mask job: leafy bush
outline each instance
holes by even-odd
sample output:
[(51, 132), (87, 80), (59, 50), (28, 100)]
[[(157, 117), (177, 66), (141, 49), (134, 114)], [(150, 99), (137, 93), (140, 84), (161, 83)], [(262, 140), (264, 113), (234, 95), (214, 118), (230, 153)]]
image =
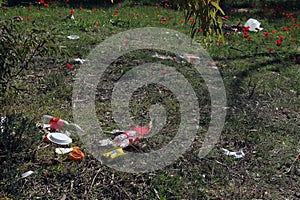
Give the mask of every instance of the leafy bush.
[(49, 31), (40, 29), (34, 25), (29, 28), (23, 28), (24, 24), (13, 21), (0, 21), (0, 87), (0, 91), (5, 91), (11, 87), (13, 87), (13, 80), (19, 78), (24, 70), (30, 69), (32, 66), (32, 61), (35, 56), (45, 56), (50, 54), (57, 53), (58, 48), (55, 44), (55, 38), (51, 36), (51, 34)]
[(222, 31), (222, 19), (217, 15), (221, 14), (224, 15), (224, 13), (222, 9), (219, 4), (219, 0), (177, 0), (175, 1), (181, 9), (184, 9), (186, 17), (186, 21), (190, 21), (191, 23), (191, 36), (194, 37), (196, 33), (198, 33), (201, 27), (203, 36), (203, 41), (206, 45), (207, 44), (207, 40), (208, 38), (211, 43), (213, 35), (217, 35), (220, 40), (223, 36)]

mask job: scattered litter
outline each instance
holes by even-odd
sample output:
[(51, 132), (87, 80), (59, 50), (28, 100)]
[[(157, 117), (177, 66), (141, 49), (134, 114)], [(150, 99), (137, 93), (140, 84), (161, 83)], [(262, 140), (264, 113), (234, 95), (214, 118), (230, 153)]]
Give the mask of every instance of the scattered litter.
[(175, 57), (167, 56), (162, 55), (157, 53), (156, 51), (155, 54), (151, 57), (158, 58), (165, 60), (176, 60), (176, 58)]
[(23, 18), (20, 16), (16, 17), (14, 17), (13, 20), (17, 22), (23, 21)]
[(178, 58), (180, 60), (185, 60), (190, 63), (193, 64), (199, 64), (200, 62), (200, 57), (190, 54), (182, 54), (184, 55), (179, 55)]
[(151, 123), (147, 126), (131, 126), (131, 130), (136, 132), (138, 136), (138, 137), (142, 137), (150, 132), (152, 124)]
[(122, 148), (120, 147), (116, 147), (116, 148), (103, 154), (104, 157), (113, 159), (120, 156), (125, 154)]
[(67, 36), (68, 39), (72, 39), (73, 40), (81, 38), (77, 35), (71, 35)]
[(244, 24), (244, 27), (248, 27), (249, 25), (250, 29), (249, 27), (249, 31), (257, 32), (263, 30), (262, 26), (261, 28), (260, 25), (261, 24), (258, 20), (251, 18)]
[(99, 143), (100, 146), (107, 146), (113, 144), (112, 140), (108, 139), (103, 139), (105, 140), (100, 140)]
[(66, 16), (65, 20), (74, 20), (75, 19), (73, 14), (69, 14), (71, 15)]
[(57, 144), (62, 145), (66, 145), (72, 143), (72, 139), (68, 136), (66, 134), (60, 133), (54, 132), (56, 133), (51, 133), (47, 134), (47, 137), (49, 140), (50, 141)]
[(57, 132), (57, 131), (61, 131), (65, 134), (69, 136), (73, 133), (78, 132), (76, 133), (84, 134), (84, 132), (82, 128), (78, 125), (73, 123), (70, 123), (62, 119), (50, 116), (51, 115), (43, 115), (42, 120), (43, 121), (42, 128), (47, 130)]
[(82, 64), (86, 61), (83, 59), (77, 58), (73, 60), (76, 61), (74, 62), (81, 64)]
[(4, 133), (4, 124), (7, 119), (6, 117), (2, 117), (1, 115), (0, 120), (0, 132), (3, 133)]
[(84, 153), (80, 150), (78, 146), (75, 146), (71, 149), (74, 149), (68, 154), (68, 158), (76, 162), (79, 161), (80, 161), (85, 157)]
[(115, 137), (112, 143), (113, 145), (117, 147), (126, 148), (126, 147), (136, 143), (139, 138), (138, 139), (136, 131), (127, 131)]
[(55, 151), (57, 154), (64, 154), (69, 153), (74, 150), (72, 149), (74, 148), (56, 148)]
[(225, 155), (234, 156), (236, 158), (243, 158), (245, 155), (243, 151), (241, 150), (237, 152), (232, 152), (226, 149), (222, 148), (222, 150)]
[(33, 174), (34, 172), (30, 170), (31, 171), (28, 171), (22, 174), (21, 177), (21, 178), (25, 178)]

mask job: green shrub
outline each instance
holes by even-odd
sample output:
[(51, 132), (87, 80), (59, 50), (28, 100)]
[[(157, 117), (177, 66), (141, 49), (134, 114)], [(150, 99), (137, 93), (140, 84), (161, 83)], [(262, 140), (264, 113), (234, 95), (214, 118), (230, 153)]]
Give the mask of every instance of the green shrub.
[(39, 28), (34, 25), (30, 26), (32, 28), (24, 28), (24, 24), (19, 22), (11, 21), (0, 21), (0, 87), (0, 91), (4, 92), (5, 91), (12, 87), (15, 87), (12, 80), (17, 79), (21, 76), (24, 71), (29, 69), (33, 66), (32, 61), (35, 56), (49, 56), (49, 54), (57, 53), (58, 48), (55, 44), (55, 38), (51, 36), (51, 32)]

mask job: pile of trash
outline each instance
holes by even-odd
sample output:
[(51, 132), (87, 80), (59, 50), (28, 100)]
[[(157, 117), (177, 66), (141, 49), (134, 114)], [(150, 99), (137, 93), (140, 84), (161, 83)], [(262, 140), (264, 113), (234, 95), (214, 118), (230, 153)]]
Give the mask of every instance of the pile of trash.
[[(37, 127), (41, 129), (41, 130), (44, 134), (43, 139), (44, 142), (48, 143), (52, 143), (63, 146), (69, 145), (71, 144), (73, 140), (72, 141), (71, 135), (79, 132), (79, 133), (83, 134), (84, 132), (79, 125), (72, 123), (70, 123), (62, 119), (50, 116), (51, 115), (44, 115), (42, 118), (42, 124), (37, 124)], [(67, 154), (68, 152), (68, 158), (74, 161), (80, 161), (84, 158), (84, 154), (77, 145), (72, 147), (67, 147), (69, 148), (62, 147), (56, 148), (55, 151), (58, 154)]]

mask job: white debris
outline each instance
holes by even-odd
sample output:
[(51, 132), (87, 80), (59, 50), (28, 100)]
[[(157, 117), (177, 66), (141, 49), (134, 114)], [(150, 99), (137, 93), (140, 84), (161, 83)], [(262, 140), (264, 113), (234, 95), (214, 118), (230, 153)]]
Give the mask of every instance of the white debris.
[(0, 132), (3, 133), (4, 133), (4, 125), (3, 124), (5, 123), (6, 117), (2, 117), (1, 115), (0, 120)]
[(263, 30), (262, 26), (261, 28), (260, 25), (261, 24), (258, 20), (251, 18), (244, 24), (244, 27), (248, 27), (248, 26), (250, 27), (249, 31), (257, 32)]
[(78, 58), (77, 58), (75, 59), (74, 60), (74, 61), (80, 64), (83, 64), (86, 60)]
[(106, 146), (112, 144), (113, 144), (112, 140), (108, 139), (103, 139), (105, 140), (100, 140), (99, 143), (100, 146)]
[(22, 174), (21, 177), (21, 178), (25, 178), (29, 176), (34, 173), (34, 172), (30, 170), (31, 171), (28, 171)]
[(66, 37), (69, 39), (75, 40), (81, 38), (77, 35), (70, 35)]
[(73, 148), (56, 148), (55, 151), (57, 154), (65, 154), (73, 151)]
[(245, 155), (243, 151), (241, 150), (237, 152), (232, 152), (226, 149), (222, 148), (222, 150), (225, 155), (234, 156), (236, 158), (243, 158)]

